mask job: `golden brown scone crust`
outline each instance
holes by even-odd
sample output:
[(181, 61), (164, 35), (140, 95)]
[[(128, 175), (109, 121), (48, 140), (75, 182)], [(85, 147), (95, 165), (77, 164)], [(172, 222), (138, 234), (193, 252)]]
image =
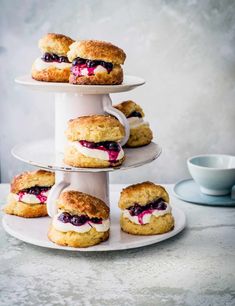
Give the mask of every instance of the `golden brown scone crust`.
[(151, 182), (147, 181), (142, 183), (131, 185), (123, 189), (120, 196), (119, 203), (119, 208), (124, 209), (122, 210), (129, 208), (129, 207), (134, 205), (134, 203), (138, 203), (139, 205), (144, 206), (148, 203), (158, 198), (162, 198), (166, 203), (169, 203), (169, 196), (167, 192), (164, 187), (155, 184)]
[(117, 85), (122, 84), (123, 80), (123, 71), (120, 65), (115, 65), (110, 73), (104, 73), (106, 72), (98, 73), (94, 74), (96, 75), (88, 76), (79, 76), (77, 77), (72, 74), (72, 71), (70, 74), (69, 81), (71, 84), (84, 85)]
[(62, 232), (57, 230), (52, 226), (51, 226), (48, 233), (48, 238), (53, 242), (59, 245), (66, 246), (84, 248), (82, 247), (87, 247), (99, 244), (100, 243), (107, 240), (109, 237), (109, 230), (105, 232), (97, 232), (93, 227), (90, 231), (83, 233), (79, 233), (71, 231), (67, 232)]
[(124, 145), (127, 147), (138, 147), (143, 146), (148, 144), (152, 141), (153, 137), (153, 134), (148, 124), (143, 124), (138, 127), (130, 129), (130, 135), (128, 140), (126, 144)]
[(61, 34), (49, 33), (48, 33), (39, 40), (38, 45), (42, 52), (54, 53), (58, 55), (65, 56), (67, 56), (67, 52), (69, 51), (69, 47), (74, 41), (74, 40), (67, 36)]
[(100, 199), (85, 193), (69, 190), (71, 191), (66, 191), (61, 193), (57, 201), (58, 208), (64, 211), (71, 213), (73, 215), (87, 214), (91, 219), (93, 217), (105, 219), (109, 218), (109, 207)]
[(174, 225), (174, 220), (173, 215), (168, 213), (162, 216), (157, 217), (152, 215), (151, 218), (150, 223), (142, 225), (139, 225), (132, 222), (127, 218), (123, 217), (123, 215), (122, 214), (120, 220), (121, 228), (122, 230), (130, 234), (139, 235), (149, 235), (162, 234), (168, 232), (173, 229)]
[(146, 116), (145, 115), (142, 108), (137, 104), (133, 101), (131, 100), (127, 100), (129, 101), (125, 101), (114, 106), (116, 108), (120, 111), (127, 117), (133, 112), (136, 111), (141, 113), (142, 117)]
[(111, 163), (109, 161), (96, 158), (92, 158), (84, 155), (79, 152), (75, 147), (71, 146), (67, 146), (65, 150), (64, 159), (65, 164), (75, 167), (88, 168), (99, 168), (116, 167), (122, 164), (124, 160), (124, 157), (121, 159)]
[(85, 140), (92, 142), (113, 141), (117, 141), (122, 139), (125, 134), (125, 130), (121, 123), (115, 118), (111, 116), (103, 115), (93, 115), (91, 116), (85, 116), (70, 120), (68, 123), (68, 128), (66, 132), (66, 135), (69, 141)]
[(45, 203), (43, 204), (28, 204), (18, 201), (15, 200), (12, 194), (9, 194), (8, 198), (8, 202), (3, 209), (5, 213), (12, 215), (14, 215), (27, 218), (33, 218), (47, 216), (47, 207)]
[(68, 83), (69, 81), (70, 72), (70, 68), (59, 69), (55, 67), (51, 67), (41, 70), (36, 70), (33, 64), (31, 74), (33, 79), (38, 80), (36, 81), (55, 82), (59, 82)]
[(81, 41), (76, 41), (71, 45), (70, 46), (70, 50), (67, 54), (68, 58), (71, 62), (76, 58), (78, 57), (86, 59), (95, 60), (102, 60), (108, 62), (109, 62), (120, 65), (124, 63), (126, 56), (125, 52), (123, 50), (116, 46), (108, 42), (95, 40), (83, 40)]
[(14, 177), (13, 181), (11, 183), (11, 189), (10, 189), (12, 193), (17, 193), (22, 190), (36, 186), (38, 186), (45, 187), (54, 185), (55, 181), (55, 174), (52, 172), (47, 171), (43, 170), (36, 170), (38, 171), (25, 172)]

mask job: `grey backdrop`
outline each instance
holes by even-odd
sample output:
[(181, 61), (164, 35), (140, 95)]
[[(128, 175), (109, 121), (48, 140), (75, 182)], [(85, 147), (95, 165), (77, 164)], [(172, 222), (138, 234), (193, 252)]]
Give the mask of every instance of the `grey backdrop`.
[(111, 182), (129, 183), (148, 179), (156, 181), (170, 183), (188, 176), (186, 165), (186, 157), (202, 153), (224, 153), (235, 154), (234, 132), (235, 126), (235, 1), (209, 1), (205, 0), (159, 1), (112, 0), (102, 1), (89, 0), (79, 1), (7, 1), (0, 1), (0, 65), (1, 69), (0, 84), (1, 89), (0, 112), (0, 133), (1, 181), (8, 182), (13, 175), (29, 167), (10, 156), (10, 148), (20, 142), (53, 136), (53, 95), (31, 91), (13, 84), (15, 77), (29, 72), (33, 61), (39, 54), (37, 43), (38, 39), (47, 32), (64, 33), (76, 39), (94, 38), (110, 41), (123, 48), (128, 55), (124, 68), (126, 73), (143, 77), (147, 81), (146, 85), (131, 92), (113, 95), (114, 102), (131, 99), (141, 104), (155, 134), (155, 138), (164, 149), (160, 158), (152, 163), (137, 169), (111, 174)]

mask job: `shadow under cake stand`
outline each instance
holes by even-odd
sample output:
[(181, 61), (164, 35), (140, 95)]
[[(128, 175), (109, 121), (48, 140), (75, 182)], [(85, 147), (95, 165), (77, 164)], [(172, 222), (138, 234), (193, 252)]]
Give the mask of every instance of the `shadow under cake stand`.
[[(132, 76), (125, 76), (123, 84), (119, 85), (74, 85), (66, 83), (51, 83), (35, 81), (29, 76), (23, 76), (16, 79), (16, 83), (25, 86), (30, 89), (55, 93), (55, 139), (48, 139), (30, 142), (18, 145), (12, 149), (13, 156), (26, 163), (45, 169), (55, 171), (56, 175), (56, 183), (49, 195), (48, 202), (54, 203), (56, 199), (62, 190), (70, 189), (77, 190), (87, 193), (102, 199), (108, 205), (112, 202), (111, 213), (111, 235), (110, 240), (99, 245), (84, 249), (63, 247), (54, 244), (47, 239), (46, 232), (50, 221), (49, 217), (34, 219), (26, 219), (8, 215), (4, 216), (3, 223), (5, 230), (10, 234), (26, 242), (45, 247), (58, 249), (91, 251), (114, 250), (133, 248), (155, 243), (169, 238), (180, 232), (185, 226), (185, 214), (180, 210), (174, 207), (173, 212), (176, 221), (175, 228), (170, 232), (162, 235), (148, 236), (135, 236), (126, 234), (120, 231), (119, 220), (119, 212), (117, 206), (118, 193), (114, 199), (114, 193), (109, 198), (109, 172), (121, 170), (125, 170), (144, 165), (156, 159), (161, 154), (161, 147), (157, 144), (153, 142), (146, 146), (138, 148), (128, 148), (124, 149), (126, 158), (123, 164), (119, 167), (99, 168), (77, 168), (66, 165), (63, 161), (63, 153), (66, 140), (64, 134), (69, 120), (80, 116), (108, 113), (115, 116), (125, 126), (126, 136), (122, 144), (126, 142), (129, 136), (129, 125), (127, 120), (123, 114), (112, 107), (112, 103), (109, 93), (115, 93), (129, 91), (145, 83), (143, 79)], [(51, 217), (56, 213), (56, 206), (50, 205), (48, 212)]]

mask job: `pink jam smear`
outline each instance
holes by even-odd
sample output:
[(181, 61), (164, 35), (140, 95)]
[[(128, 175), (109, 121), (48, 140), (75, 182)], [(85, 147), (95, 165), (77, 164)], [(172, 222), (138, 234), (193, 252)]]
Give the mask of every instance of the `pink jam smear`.
[[(74, 76), (75, 75), (76, 77), (85, 76), (82, 73), (82, 69), (87, 69), (88, 73), (88, 76), (91, 76), (95, 74), (94, 71), (97, 67), (98, 66), (92, 67), (87, 67), (87, 65), (85, 64), (80, 64), (82, 65), (78, 65), (72, 66), (71, 70)], [(109, 74), (111, 70), (111, 69), (104, 68), (106, 69)]]
[[(40, 202), (40, 203), (44, 204), (47, 200), (47, 196), (44, 195), (44, 192), (42, 192), (38, 195), (35, 195), (38, 199)], [(18, 193), (19, 199), (19, 201), (21, 201), (24, 195), (27, 194), (26, 192), (22, 191)]]
[[(101, 150), (107, 152), (109, 156), (109, 160), (110, 162), (114, 162), (117, 161), (118, 156), (120, 151), (116, 151), (108, 150), (103, 146), (98, 146), (100, 147), (90, 148), (88, 149), (94, 149)], [(80, 141), (80, 144), (86, 147), (89, 147), (85, 145), (85, 141)]]
[(143, 225), (143, 218), (145, 214), (150, 214), (154, 211), (152, 210), (146, 210), (144, 211), (138, 215), (138, 220), (141, 225)]

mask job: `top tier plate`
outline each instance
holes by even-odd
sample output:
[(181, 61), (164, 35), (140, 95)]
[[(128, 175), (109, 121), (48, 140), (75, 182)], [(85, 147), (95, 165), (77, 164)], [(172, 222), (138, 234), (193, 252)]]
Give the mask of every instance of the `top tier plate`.
[(21, 85), (26, 86), (33, 90), (36, 90), (50, 92), (68, 92), (72, 93), (91, 94), (103, 94), (123, 92), (129, 91), (135, 88), (144, 84), (145, 83), (144, 79), (138, 77), (125, 75), (123, 83), (120, 85), (75, 85), (66, 83), (43, 82), (34, 80), (30, 75), (26, 75), (16, 78), (15, 81), (16, 83)]

